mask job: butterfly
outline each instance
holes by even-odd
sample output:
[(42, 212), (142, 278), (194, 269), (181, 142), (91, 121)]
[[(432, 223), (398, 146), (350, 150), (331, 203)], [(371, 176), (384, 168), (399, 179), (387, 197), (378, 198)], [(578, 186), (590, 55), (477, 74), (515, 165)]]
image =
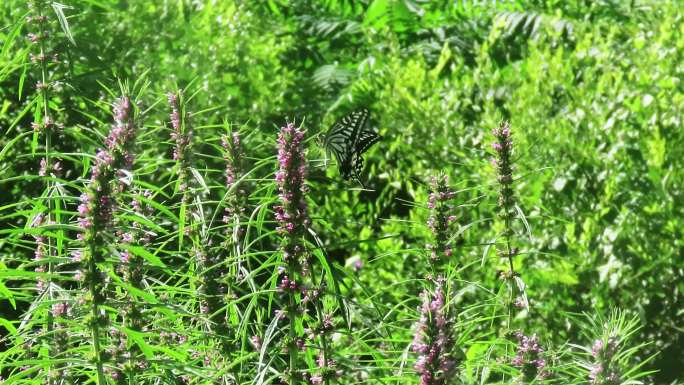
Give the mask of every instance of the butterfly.
[(326, 150), (333, 153), (337, 161), (340, 174), (344, 180), (350, 180), (353, 174), (356, 179), (360, 180), (359, 175), (363, 168), (363, 161), (362, 154), (368, 150), (372, 145), (380, 141), (381, 137), (373, 131), (370, 125), (370, 113), (368, 109), (364, 108), (353, 112), (345, 116), (334, 124), (330, 129), (324, 139), (324, 146)]

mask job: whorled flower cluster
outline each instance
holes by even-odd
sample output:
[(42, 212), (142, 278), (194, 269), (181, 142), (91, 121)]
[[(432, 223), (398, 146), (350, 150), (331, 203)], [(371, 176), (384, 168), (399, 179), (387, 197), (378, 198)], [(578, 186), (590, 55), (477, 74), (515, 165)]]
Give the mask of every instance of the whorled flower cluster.
[(310, 223), (305, 195), (309, 188), (305, 185), (306, 169), (305, 153), (303, 145), (304, 131), (295, 127), (293, 123), (289, 124), (281, 129), (278, 139), (278, 154), (279, 170), (275, 173), (275, 178), (279, 191), (280, 205), (274, 207), (276, 219), (279, 225), (277, 230), (284, 237), (282, 246), (285, 262), (294, 261), (298, 268), (296, 272), (289, 273), (304, 273), (308, 268), (308, 262), (302, 259), (304, 252), (301, 239)]
[[(294, 384), (303, 380), (313, 385), (327, 383), (339, 375), (335, 361), (329, 356), (331, 352), (326, 348), (328, 335), (334, 328), (332, 317), (322, 315), (319, 298), (325, 289), (312, 285), (308, 257), (304, 241), (310, 222), (307, 209), (306, 196), (308, 189), (305, 183), (307, 172), (304, 145), (304, 131), (290, 123), (281, 128), (278, 138), (278, 162), (279, 168), (275, 175), (275, 179), (279, 192), (280, 204), (273, 208), (278, 225), (277, 230), (282, 237), (281, 249), (283, 253), (283, 260), (286, 266), (280, 268), (281, 276), (278, 288), (286, 297), (286, 311), (278, 310), (277, 317), (281, 319), (288, 318), (290, 323), (290, 333), (284, 349), (290, 356), (290, 363), (295, 366), (289, 368), (288, 382)], [(296, 365), (297, 351), (317, 347), (316, 338), (323, 348), (319, 351), (318, 368), (314, 373), (300, 373)], [(316, 309), (316, 314), (322, 318), (315, 321), (309, 319), (304, 338), (296, 333), (298, 319), (306, 314), (309, 309)]]
[(81, 203), (78, 208), (79, 216), (79, 226), (86, 231), (81, 233), (79, 238), (88, 244), (92, 241), (97, 241), (112, 224), (112, 216), (115, 203), (114, 193), (123, 192), (127, 185), (123, 180), (134, 161), (134, 153), (130, 150), (133, 146), (136, 133), (136, 127), (134, 122), (131, 102), (129, 98), (124, 97), (115, 102), (113, 109), (114, 115), (114, 124), (105, 140), (106, 148), (98, 150), (92, 170), (91, 177), (87, 192), (81, 195)]
[(116, 384), (121, 385), (129, 384), (129, 378), (133, 372), (138, 372), (146, 370), (149, 366), (148, 361), (137, 359), (133, 356), (138, 353), (137, 350), (131, 350), (128, 346), (129, 344), (127, 335), (115, 328), (110, 328), (108, 335), (111, 339), (112, 343), (107, 351), (107, 355), (115, 365), (105, 368), (106, 372), (109, 374)]
[[(90, 303), (91, 315), (90, 323), (95, 341), (99, 339), (99, 330), (108, 324), (108, 317), (99, 311), (105, 303), (106, 297), (105, 289), (107, 281), (103, 272), (99, 270), (98, 264), (106, 262), (107, 246), (115, 238), (112, 232), (117, 196), (125, 190), (127, 184), (124, 180), (133, 164), (134, 158), (133, 150), (135, 142), (136, 128), (132, 103), (128, 97), (121, 97), (113, 105), (114, 124), (105, 140), (106, 148), (98, 150), (91, 173), (91, 178), (86, 191), (81, 197), (81, 203), (78, 208), (79, 216), (79, 224), (83, 231), (77, 235), (83, 243), (85, 249), (75, 251), (73, 260), (80, 262), (83, 267), (76, 275), (76, 279), (83, 282), (83, 286), (87, 289), (87, 295), (83, 300)], [(97, 352), (96, 362), (101, 369), (104, 358), (101, 352)]]
[(616, 339), (612, 337), (605, 341), (602, 339), (598, 339), (593, 343), (591, 354), (594, 360), (588, 376), (589, 380), (592, 385), (617, 385), (621, 383), (619, 372), (616, 364), (613, 359), (618, 350), (618, 344)]
[(337, 367), (337, 362), (332, 359), (326, 359), (324, 352), (320, 351), (316, 360), (317, 368), (317, 372), (304, 375), (305, 381), (312, 385), (321, 385), (331, 380), (340, 378), (343, 374), (343, 371)]
[[(52, 20), (48, 17), (50, 5), (50, 2), (43, 0), (33, 0), (28, 2), (30, 11), (26, 19), (26, 24), (30, 31), (26, 36), (31, 46), (32, 52), (29, 53), (29, 58), (32, 64), (40, 68), (40, 79), (36, 83), (36, 90), (42, 93), (46, 100), (48, 92), (57, 83), (52, 83), (48, 78), (50, 75), (52, 68), (60, 63), (59, 53), (54, 52), (50, 52), (49, 41), (51, 25)], [(48, 115), (42, 116), (42, 121), (34, 122), (31, 125), (33, 130), (49, 132), (55, 130), (61, 130), (64, 126), (56, 122), (49, 116), (49, 110), (43, 111)]]
[(247, 211), (248, 195), (246, 184), (241, 180), (245, 171), (245, 155), (240, 136), (237, 131), (229, 135), (222, 137), (222, 145), (224, 149), (224, 158), (226, 166), (225, 171), (225, 184), (226, 188), (229, 193), (226, 199), (226, 206), (224, 210), (223, 223), (227, 225), (227, 231), (226, 238), (229, 242), (240, 239), (243, 234), (243, 228), (239, 225), (241, 216)]
[(421, 385), (441, 385), (448, 384), (456, 374), (456, 370), (459, 363), (453, 332), (453, 322), (445, 306), (445, 298), (441, 282), (438, 282), (433, 293), (425, 291), (421, 294), (423, 303), (419, 310), (421, 315), (415, 327), (415, 336), (411, 346), (412, 351), (418, 355), (414, 367), (419, 376)]
[(39, 176), (46, 176), (50, 174), (54, 176), (59, 176), (62, 170), (61, 162), (57, 161), (50, 165), (48, 165), (48, 161), (46, 158), (42, 158), (40, 162)]
[[(197, 261), (199, 266), (203, 269), (199, 277), (199, 290), (202, 295), (200, 302), (200, 312), (205, 315), (211, 315), (218, 311), (224, 305), (224, 299), (223, 297), (226, 293), (226, 286), (221, 282), (222, 274), (221, 269), (216, 267), (220, 262), (220, 254), (214, 251), (216, 249), (208, 248), (209, 252), (203, 247), (194, 244), (191, 250), (191, 257)], [(225, 323), (225, 319), (221, 319), (213, 317), (217, 327)]]
[[(512, 159), (513, 145), (510, 127), (508, 122), (502, 122), (500, 126), (492, 130), (495, 140), (492, 144), (492, 147), (496, 153), (496, 157), (492, 159), (492, 164), (496, 169), (498, 177), (499, 191), (499, 203), (502, 218), (509, 224), (515, 217), (515, 195), (513, 187), (513, 168)], [(510, 232), (510, 225), (506, 231)]]
[[(36, 244), (34, 255), (34, 261), (37, 266), (33, 269), (37, 273), (42, 273), (46, 272), (45, 265), (45, 257), (48, 250), (48, 245), (46, 242), (46, 238), (42, 233), (41, 227), (45, 224), (46, 220), (45, 216), (43, 213), (36, 215), (31, 226), (38, 232), (32, 235)], [(47, 280), (42, 277), (38, 277), (36, 287), (39, 292), (42, 292), (46, 287)]]
[(514, 334), (518, 341), (516, 355), (511, 362), (512, 366), (520, 367), (524, 381), (530, 381), (543, 379), (548, 377), (550, 373), (547, 369), (547, 363), (544, 357), (544, 350), (541, 346), (538, 338), (536, 334), (529, 337), (519, 331)]
[[(117, 231), (116, 235), (118, 239), (120, 260), (118, 271), (122, 274), (124, 282), (143, 291), (143, 274), (144, 260), (139, 254), (130, 251), (130, 247), (137, 247), (149, 245), (153, 234), (145, 229), (140, 221), (133, 221), (127, 231)], [(137, 344), (133, 344), (125, 354), (125, 357), (119, 357), (118, 368), (113, 373), (119, 383), (126, 383), (129, 378), (135, 378), (135, 372), (148, 365)], [(132, 330), (139, 332), (143, 331), (145, 322), (142, 309), (138, 301), (127, 292), (122, 300), (121, 314), (124, 320), (124, 326)], [(133, 192), (130, 204), (135, 215), (148, 219), (154, 212), (153, 208), (145, 202), (152, 199), (152, 194), (149, 190)], [(126, 373), (127, 376), (120, 375)]]
[(180, 96), (180, 91), (177, 93), (167, 93), (168, 102), (171, 109), (170, 118), (172, 129), (171, 138), (175, 141), (175, 146), (173, 152), (173, 160), (177, 161), (180, 165), (179, 176), (179, 192), (184, 193), (183, 199), (188, 199), (188, 195), (184, 194), (188, 189), (188, 166), (191, 156), (191, 146), (193, 134), (189, 124), (183, 124), (187, 119), (183, 114), (179, 100)]
[[(50, 356), (59, 359), (67, 358), (67, 353), (69, 350), (69, 341), (68, 322), (70, 307), (67, 302), (57, 302), (52, 305), (51, 310), (51, 314), (53, 318), (53, 325), (52, 340), (50, 346)], [(63, 363), (55, 365), (51, 373), (50, 383), (56, 384), (62, 381), (70, 381), (70, 373), (66, 370), (67, 365)]]
[(450, 224), (456, 220), (456, 216), (451, 214), (453, 207), (449, 202), (454, 198), (455, 192), (451, 190), (448, 185), (448, 178), (445, 174), (432, 178), (430, 195), (429, 193), (428, 207), (431, 211), (427, 224), (433, 235), (433, 243), (426, 245), (431, 252), (431, 263), (443, 261), (452, 256), (452, 248), (449, 242), (449, 230)]

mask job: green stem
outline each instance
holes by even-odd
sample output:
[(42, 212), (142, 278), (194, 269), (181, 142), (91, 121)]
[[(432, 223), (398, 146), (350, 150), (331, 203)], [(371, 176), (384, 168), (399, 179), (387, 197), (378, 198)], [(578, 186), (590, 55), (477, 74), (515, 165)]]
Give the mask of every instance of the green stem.
[(90, 253), (88, 266), (89, 268), (89, 288), (92, 298), (91, 314), (92, 316), (91, 326), (92, 330), (92, 339), (95, 361), (97, 372), (97, 385), (105, 385), (106, 383), (102, 359), (100, 343), (100, 335), (99, 322), (100, 320), (98, 303), (100, 295), (96, 286), (97, 266), (95, 260), (95, 249), (91, 243), (90, 248)]
[[(46, 57), (46, 50), (45, 39), (46, 33), (43, 19), (43, 3), (39, 1), (36, 11), (40, 21), (38, 22), (39, 30), (39, 46), (40, 52), (38, 57), (42, 59)], [(47, 284), (48, 296), (51, 302), (54, 300), (52, 288), (52, 281), (53, 265), (52, 258), (54, 251), (51, 237), (48, 237), (47, 242), (48, 273)], [(43, 122), (47, 121), (51, 121), (50, 116), (48, 98), (49, 96), (47, 87), (41, 87), (41, 93), (43, 112)], [(52, 193), (53, 183), (48, 179), (46, 185), (48, 209), (48, 223), (51, 223), (53, 211)], [(46, 171), (51, 169), (50, 151), (51, 145), (51, 136), (49, 130), (46, 129), (45, 157)], [(51, 311), (48, 309), (46, 324), (47, 335), (54, 335), (54, 318)], [(46, 60), (40, 60), (40, 65), (41, 81), (43, 85), (47, 85), (48, 77), (47, 65)], [(52, 385), (54, 382), (52, 374), (53, 368), (52, 363), (48, 368), (48, 384)], [(54, 349), (48, 349), (48, 359), (55, 353)], [(38, 122), (39, 125), (43, 123)]]
[[(320, 338), (321, 345), (321, 349), (323, 357), (324, 367), (327, 368), (328, 359), (329, 355), (328, 353), (329, 351), (326, 333), (323, 331), (321, 331)], [(322, 306), (316, 301), (315, 306), (319, 322), (321, 326), (323, 325), (324, 317)], [(330, 381), (328, 373), (325, 373), (324, 379), (326, 385), (330, 385)], [(311, 269), (312, 278), (312, 282), (316, 283), (316, 279), (314, 273), (314, 269)], [(319, 297), (322, 301), (322, 291)]]
[[(296, 385), (298, 381), (299, 375), (297, 366), (298, 360), (298, 354), (296, 340), (296, 327), (297, 321), (296, 300), (294, 290), (288, 290), (289, 301), (288, 306), (289, 328), (289, 342), (288, 351), (289, 355), (290, 385)], [(288, 262), (289, 272), (291, 279), (295, 279), (296, 267), (297, 269), (295, 258), (298, 256), (292, 255)]]

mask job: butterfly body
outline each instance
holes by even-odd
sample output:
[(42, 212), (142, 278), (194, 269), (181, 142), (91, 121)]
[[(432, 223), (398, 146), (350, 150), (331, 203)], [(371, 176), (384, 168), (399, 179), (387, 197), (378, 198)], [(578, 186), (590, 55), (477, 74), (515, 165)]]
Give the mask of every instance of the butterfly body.
[(363, 160), (362, 156), (371, 146), (379, 141), (381, 137), (373, 131), (370, 125), (370, 113), (366, 108), (355, 111), (341, 119), (333, 125), (326, 135), (324, 145), (327, 151), (332, 152), (337, 161), (340, 174), (342, 178), (348, 180), (352, 178), (352, 174), (357, 180), (360, 180), (359, 176), (363, 168)]

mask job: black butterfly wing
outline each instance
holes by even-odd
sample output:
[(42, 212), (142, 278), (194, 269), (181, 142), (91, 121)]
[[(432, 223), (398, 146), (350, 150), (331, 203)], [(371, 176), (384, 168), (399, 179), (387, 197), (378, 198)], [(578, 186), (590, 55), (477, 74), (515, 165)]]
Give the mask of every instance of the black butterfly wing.
[(351, 169), (352, 153), (348, 150), (352, 145), (350, 141), (341, 136), (337, 136), (332, 138), (326, 138), (326, 149), (334, 155), (337, 161), (340, 172), (343, 176), (349, 174), (349, 170)]
[(380, 136), (370, 129), (370, 127), (366, 127), (358, 136), (357, 141), (355, 145), (354, 152), (352, 159), (353, 166), (356, 178), (360, 180), (359, 176), (362, 171), (364, 162), (362, 155), (365, 152), (374, 144), (381, 140)]
[(373, 131), (368, 130), (361, 132), (358, 138), (357, 142), (355, 146), (355, 151), (359, 156), (365, 152), (374, 144), (380, 141), (381, 137)]
[(338, 163), (338, 167), (341, 175), (344, 179), (351, 179), (352, 169), (356, 164), (355, 156), (355, 149), (361, 132), (369, 123), (369, 118), (370, 112), (366, 109), (362, 109), (345, 116), (332, 126), (326, 135), (325, 140), (325, 148), (329, 151), (333, 153)]

